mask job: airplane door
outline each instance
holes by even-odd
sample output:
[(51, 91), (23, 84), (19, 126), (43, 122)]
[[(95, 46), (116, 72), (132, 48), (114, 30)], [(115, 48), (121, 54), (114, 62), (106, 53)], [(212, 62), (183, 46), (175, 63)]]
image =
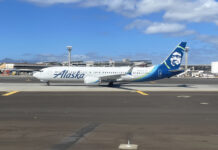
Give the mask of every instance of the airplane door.
[(162, 76), (162, 70), (160, 68), (158, 71), (158, 77), (161, 78)]

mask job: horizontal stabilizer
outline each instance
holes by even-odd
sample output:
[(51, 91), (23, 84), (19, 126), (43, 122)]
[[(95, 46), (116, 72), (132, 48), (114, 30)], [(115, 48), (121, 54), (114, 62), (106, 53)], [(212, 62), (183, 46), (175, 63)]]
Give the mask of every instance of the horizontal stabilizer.
[(185, 71), (186, 70), (180, 69), (176, 70), (169, 70), (169, 72), (177, 73), (181, 73)]

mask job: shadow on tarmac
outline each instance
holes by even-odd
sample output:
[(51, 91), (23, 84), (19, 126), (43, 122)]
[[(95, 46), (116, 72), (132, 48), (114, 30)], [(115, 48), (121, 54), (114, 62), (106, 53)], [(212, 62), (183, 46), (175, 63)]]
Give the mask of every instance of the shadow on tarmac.
[[(126, 89), (130, 89), (127, 87), (182, 87), (186, 88), (187, 87), (191, 88), (191, 85), (185, 84), (143, 84), (145, 85), (141, 84), (115, 84), (111, 87), (106, 84), (100, 85), (93, 85), (77, 84), (68, 84), (64, 83), (60, 84), (55, 83), (51, 83), (50, 86), (79, 86), (77, 87), (81, 86), (85, 86), (89, 88), (103, 87), (112, 88)], [(45, 83), (44, 86), (47, 86)]]

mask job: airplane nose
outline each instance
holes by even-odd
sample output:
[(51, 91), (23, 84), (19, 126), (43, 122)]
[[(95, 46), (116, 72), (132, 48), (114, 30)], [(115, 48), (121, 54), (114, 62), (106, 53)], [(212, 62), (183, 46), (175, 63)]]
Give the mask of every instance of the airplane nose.
[(39, 72), (35, 71), (34, 70), (33, 75), (34, 77), (38, 78)]

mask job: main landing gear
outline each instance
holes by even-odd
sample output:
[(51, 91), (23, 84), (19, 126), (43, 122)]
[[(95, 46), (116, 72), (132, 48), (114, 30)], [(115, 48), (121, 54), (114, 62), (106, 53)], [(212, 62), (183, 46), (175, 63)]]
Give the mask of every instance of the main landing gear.
[(109, 82), (108, 86), (111, 87), (115, 86), (114, 85), (113, 82)]
[(50, 82), (49, 81), (45, 83), (47, 84), (45, 85), (50, 86)]

